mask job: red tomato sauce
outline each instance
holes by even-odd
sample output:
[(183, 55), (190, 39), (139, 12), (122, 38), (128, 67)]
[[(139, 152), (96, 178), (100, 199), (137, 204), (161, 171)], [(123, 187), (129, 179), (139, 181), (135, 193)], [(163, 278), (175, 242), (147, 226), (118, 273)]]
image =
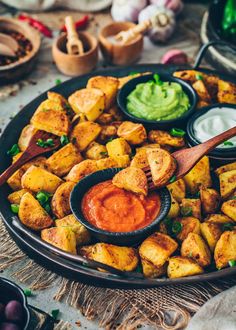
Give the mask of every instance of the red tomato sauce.
[(136, 194), (117, 187), (113, 185), (111, 180), (109, 180), (98, 184), (89, 189), (83, 198), (82, 203), (82, 211), (88, 222), (100, 229), (112, 232), (127, 232), (137, 230), (145, 227), (151, 223), (158, 215), (160, 211), (161, 203), (159, 195), (155, 192), (150, 193), (147, 197)]

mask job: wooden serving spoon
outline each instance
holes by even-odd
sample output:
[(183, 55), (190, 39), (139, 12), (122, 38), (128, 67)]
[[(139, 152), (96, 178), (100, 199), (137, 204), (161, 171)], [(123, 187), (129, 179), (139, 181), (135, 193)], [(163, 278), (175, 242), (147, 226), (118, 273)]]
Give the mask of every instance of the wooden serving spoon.
[[(60, 145), (60, 139), (59, 137), (47, 132), (39, 130), (32, 137), (30, 141), (28, 146), (21, 156), (11, 165), (0, 175), (0, 186), (5, 183), (10, 176), (24, 164), (37, 156), (53, 150), (59, 147)], [(49, 139), (53, 140), (52, 141), (50, 146), (42, 147), (38, 145), (39, 140), (46, 141)]]
[(14, 57), (16, 56), (16, 52), (18, 48), (18, 44), (15, 39), (6, 34), (2, 33), (0, 33), (0, 55)]
[[(206, 155), (217, 146), (223, 142), (231, 138), (236, 135), (236, 126), (210, 139), (205, 142), (193, 147), (189, 148), (182, 149), (171, 154), (175, 159), (177, 163), (177, 169), (175, 173), (175, 181), (185, 176), (197, 163), (204, 155)], [(151, 171), (149, 166), (142, 169), (145, 173), (148, 181), (148, 186), (150, 190), (158, 188), (154, 186), (152, 179)]]

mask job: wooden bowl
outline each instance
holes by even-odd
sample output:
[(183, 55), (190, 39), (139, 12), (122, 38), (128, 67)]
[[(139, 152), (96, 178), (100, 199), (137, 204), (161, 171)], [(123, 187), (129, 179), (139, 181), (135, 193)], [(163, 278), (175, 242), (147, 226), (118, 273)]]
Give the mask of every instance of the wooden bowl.
[(83, 44), (85, 50), (84, 54), (80, 55), (69, 55), (66, 51), (66, 40), (67, 42), (66, 34), (62, 34), (53, 44), (52, 51), (53, 58), (59, 71), (66, 75), (71, 76), (77, 76), (82, 75), (88, 73), (95, 68), (98, 60), (98, 43), (96, 38), (86, 32), (79, 32), (78, 34)]
[(115, 35), (121, 31), (125, 31), (135, 26), (135, 24), (131, 22), (114, 22), (107, 25), (100, 31), (99, 36), (99, 42), (100, 48), (105, 60), (110, 63), (117, 65), (127, 65), (132, 63), (136, 61), (140, 56), (143, 49), (143, 36), (139, 35), (131, 42), (126, 45), (124, 45), (117, 43), (113, 43), (107, 38)]
[(19, 80), (31, 72), (36, 62), (36, 58), (38, 54), (41, 42), (41, 38), (39, 32), (33, 28), (28, 25), (27, 23), (19, 21), (20, 20), (10, 18), (0, 17), (0, 27), (9, 30), (13, 30), (21, 33), (28, 39), (29, 39), (32, 44), (32, 50), (25, 56), (21, 58), (17, 61), (8, 65), (0, 66), (0, 85)]

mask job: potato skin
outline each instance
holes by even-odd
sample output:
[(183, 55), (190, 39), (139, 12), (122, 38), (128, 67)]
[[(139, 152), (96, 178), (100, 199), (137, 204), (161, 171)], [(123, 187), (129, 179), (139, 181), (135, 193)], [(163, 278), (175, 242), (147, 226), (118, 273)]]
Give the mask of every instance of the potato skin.
[(89, 121), (86, 122), (78, 123), (73, 129), (71, 133), (71, 141), (73, 141), (80, 151), (84, 151), (89, 145), (89, 144), (95, 140), (101, 131), (101, 128), (99, 124)]
[(188, 257), (174, 256), (169, 259), (168, 267), (167, 269), (167, 273), (169, 278), (177, 278), (202, 274), (204, 271), (202, 267), (194, 260)]
[(202, 185), (200, 188), (200, 196), (202, 209), (205, 214), (215, 213), (218, 210), (221, 199), (220, 195), (216, 190), (211, 188), (207, 188)]
[(200, 235), (199, 235), (195, 233), (189, 233), (187, 237), (183, 242), (181, 248), (181, 256), (186, 257), (190, 257), (194, 259), (201, 267), (205, 267), (211, 264), (211, 256), (210, 251), (207, 245)]
[(76, 247), (76, 240), (75, 233), (68, 227), (54, 227), (46, 229), (45, 229), (41, 231), (41, 239), (56, 247), (62, 250), (73, 254), (77, 254)]
[(180, 137), (174, 137), (167, 132), (166, 131), (156, 130), (151, 130), (148, 135), (148, 140), (153, 143), (157, 143), (161, 145), (161, 146), (165, 145), (177, 148), (182, 147), (186, 144), (185, 143), (184, 138)]
[(33, 196), (33, 195), (28, 192), (22, 196), (19, 207), (19, 211), (18, 215), (20, 220), (24, 225), (33, 230), (38, 231), (39, 231), (45, 228), (52, 226), (53, 222), (51, 218), (39, 203)]
[(200, 220), (194, 217), (190, 216), (189, 217), (177, 218), (176, 221), (180, 222), (182, 225), (182, 230), (178, 234), (177, 236), (178, 240), (183, 241), (187, 238), (188, 234), (193, 232), (200, 235)]
[(37, 128), (36, 128), (32, 125), (28, 124), (30, 125), (25, 126), (22, 131), (18, 141), (18, 145), (21, 151), (25, 151), (28, 146), (29, 142), (33, 135), (37, 132)]
[(75, 185), (75, 183), (73, 182), (64, 182), (59, 186), (55, 192), (51, 201), (51, 207), (54, 215), (59, 218), (63, 218), (71, 213), (70, 204), (70, 196), (71, 192)]
[(188, 216), (190, 215), (200, 220), (201, 220), (201, 203), (200, 199), (190, 198), (184, 198), (183, 200), (182, 198), (181, 208), (180, 210), (182, 215), (184, 216)]
[(233, 163), (226, 164), (220, 167), (215, 170), (216, 175), (218, 175), (218, 176), (223, 173), (226, 172), (233, 170), (236, 170), (236, 162), (231, 162)]
[(232, 231), (226, 231), (222, 234), (220, 238), (216, 244), (214, 255), (214, 257), (216, 264), (216, 268), (221, 269), (227, 267), (230, 260), (236, 260), (236, 230)]
[(138, 150), (132, 160), (130, 166), (137, 167), (137, 168), (141, 168), (141, 169), (145, 167), (149, 166), (148, 160), (147, 158), (147, 154), (145, 149), (140, 149), (142, 150)]
[(141, 124), (137, 124), (132, 122), (126, 121), (124, 121), (119, 127), (117, 131), (117, 135), (120, 137), (123, 137), (129, 144), (134, 145), (138, 145), (144, 142), (147, 138), (147, 134), (145, 129), (143, 125)]
[(73, 167), (70, 171), (66, 177), (66, 181), (71, 181), (76, 183), (82, 179), (84, 177), (90, 174), (99, 170), (97, 165), (97, 161), (93, 160), (87, 159), (74, 166)]
[(221, 207), (221, 211), (226, 215), (232, 219), (236, 222), (236, 200), (234, 199), (230, 200), (229, 200), (223, 203)]

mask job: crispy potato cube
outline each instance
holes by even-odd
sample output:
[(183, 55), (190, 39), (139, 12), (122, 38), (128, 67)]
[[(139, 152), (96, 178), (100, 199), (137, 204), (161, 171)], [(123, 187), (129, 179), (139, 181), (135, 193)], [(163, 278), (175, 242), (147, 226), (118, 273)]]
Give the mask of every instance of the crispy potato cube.
[(56, 101), (51, 99), (47, 99), (40, 103), (40, 104), (36, 110), (34, 114), (35, 115), (39, 113), (39, 112), (43, 112), (47, 113), (48, 111), (53, 110), (57, 111), (62, 112), (64, 111), (64, 107), (62, 106), (61, 102)]
[(169, 134), (168, 132), (160, 130), (151, 130), (148, 135), (148, 137), (149, 141), (153, 143), (157, 143), (162, 146), (163, 145), (165, 145), (177, 148), (185, 146), (185, 141), (183, 137), (175, 137)]
[(220, 224), (209, 222), (203, 222), (205, 223), (201, 223), (201, 233), (203, 237), (207, 243), (212, 253), (214, 251), (216, 244), (220, 237), (223, 231), (222, 232)]
[(212, 215), (208, 215), (208, 216), (205, 220), (205, 221), (218, 224), (233, 223), (232, 219), (231, 219), (227, 216), (223, 214), (210, 214)]
[(64, 182), (58, 187), (53, 196), (51, 203), (53, 214), (59, 218), (63, 218), (71, 213), (70, 204), (70, 196), (71, 192), (75, 185), (75, 183), (73, 182)]
[(171, 193), (171, 207), (167, 216), (169, 218), (174, 218), (178, 216), (180, 211), (180, 207), (178, 202), (176, 200), (172, 195)]
[(75, 234), (76, 240), (76, 244), (79, 245), (86, 244), (90, 242), (91, 238), (89, 231), (74, 217), (75, 216), (71, 214), (64, 217), (65, 218), (55, 220), (55, 223), (56, 227), (67, 227), (71, 229)]
[(97, 160), (102, 159), (107, 157), (107, 155), (108, 155), (106, 146), (100, 144), (96, 142), (92, 142), (88, 147), (85, 154), (86, 158), (94, 160)]
[(230, 82), (224, 81), (220, 79), (219, 78), (218, 85), (218, 89), (217, 98), (219, 103), (227, 103), (236, 104), (236, 85)]
[(79, 163), (83, 160), (83, 158), (77, 148), (71, 143), (69, 143), (57, 151), (53, 154), (47, 159), (46, 163), (49, 167), (50, 170), (56, 175), (60, 177), (61, 177), (65, 175), (71, 170), (73, 166)]
[(145, 167), (149, 166), (148, 160), (147, 158), (147, 154), (145, 149), (140, 149), (142, 150), (138, 150), (132, 160), (130, 166), (137, 167), (137, 168), (141, 168), (141, 169)]
[(169, 259), (169, 265), (168, 263), (167, 273), (169, 278), (177, 278), (202, 274), (204, 271), (202, 267), (194, 260), (188, 257), (178, 256), (174, 256)]
[(107, 143), (106, 146), (108, 152), (108, 156), (116, 160), (118, 156), (128, 155), (131, 153), (131, 149), (129, 145), (124, 138), (117, 138)]
[(222, 234), (216, 245), (214, 253), (214, 257), (216, 265), (217, 268), (220, 269), (224, 268), (228, 266), (229, 266), (229, 261), (234, 260), (236, 260), (236, 230), (232, 231), (227, 231)]
[(223, 199), (225, 199), (231, 195), (236, 189), (236, 169), (234, 170), (228, 171), (223, 173), (219, 175), (220, 187), (220, 192)]
[(200, 188), (200, 196), (202, 209), (205, 214), (208, 214), (216, 212), (218, 210), (221, 198), (219, 193), (214, 189), (210, 188), (206, 188), (206, 187), (202, 185)]
[(155, 233), (144, 240), (140, 246), (139, 251), (139, 255), (140, 253), (141, 260), (146, 260), (152, 263), (154, 266), (158, 268), (164, 265), (170, 256), (174, 253), (178, 246), (177, 242), (174, 240), (169, 236), (161, 233), (155, 232)]
[(99, 170), (98, 166), (97, 165), (97, 161), (93, 160), (87, 159), (74, 166), (73, 167), (70, 171), (66, 177), (66, 181), (71, 181), (76, 183), (82, 179), (84, 177), (90, 174)]
[(211, 264), (211, 254), (209, 248), (201, 236), (195, 233), (189, 233), (187, 237), (183, 242), (181, 248), (181, 256), (193, 258), (201, 267), (205, 267)]
[(59, 104), (60, 104), (63, 109), (66, 108), (68, 108), (69, 105), (66, 99), (60, 94), (55, 92), (49, 91), (47, 93), (48, 100), (53, 101)]
[(175, 200), (180, 203), (181, 202), (184, 197), (185, 199), (186, 192), (186, 188), (185, 183), (183, 179), (180, 179), (168, 185), (167, 187), (169, 191), (172, 195)]
[(45, 191), (46, 192), (50, 193), (54, 193), (58, 187), (63, 181), (60, 178), (44, 169), (32, 165), (24, 174), (21, 179), (21, 183), (23, 188), (28, 189), (33, 192)]
[(153, 182), (156, 187), (160, 187), (165, 185), (168, 183), (170, 179), (173, 175), (176, 169), (176, 162), (174, 158), (172, 157), (170, 153), (165, 150), (160, 148), (155, 148), (157, 149), (147, 149), (147, 157), (149, 165), (151, 170), (152, 178)]
[(148, 278), (154, 278), (161, 277), (161, 276), (166, 274), (167, 267), (167, 263), (166, 263), (162, 266), (161, 267), (157, 267), (154, 265), (149, 261), (145, 259), (142, 259), (141, 261), (142, 265), (143, 275)]
[(201, 231), (200, 232), (200, 227), (201, 223), (200, 223), (199, 219), (195, 218), (196, 217), (188, 216), (190, 217), (177, 218), (176, 221), (180, 222), (182, 226), (182, 228), (180, 232), (177, 236), (178, 240), (183, 241), (186, 239), (189, 233), (195, 233), (200, 235)]
[(119, 109), (117, 105), (113, 105), (111, 108), (106, 111), (108, 114), (112, 115), (113, 119), (113, 121), (119, 121), (123, 120), (123, 114), (120, 109)]
[(112, 183), (119, 188), (122, 188), (126, 190), (131, 191), (135, 193), (140, 194), (147, 196), (148, 191), (147, 180), (147, 179), (145, 174), (141, 169), (133, 167), (129, 167), (122, 170), (115, 175), (112, 180)]
[(143, 125), (141, 124), (137, 124), (132, 122), (126, 121), (124, 121), (119, 127), (117, 131), (117, 135), (120, 137), (123, 137), (129, 144), (134, 145), (138, 145), (144, 142), (147, 138), (147, 134), (145, 129)]
[(33, 135), (37, 132), (37, 128), (36, 128), (32, 125), (28, 124), (30, 125), (25, 126), (22, 131), (18, 141), (18, 145), (21, 151), (25, 151), (28, 146), (29, 143)]
[(227, 201), (222, 204), (221, 211), (226, 215), (231, 218), (235, 221), (236, 221), (236, 199), (232, 199)]
[(101, 125), (108, 125), (112, 123), (114, 119), (112, 114), (104, 112), (105, 113), (103, 113), (97, 118), (96, 122), (100, 124)]
[(137, 253), (135, 249), (130, 247), (123, 247), (105, 243), (98, 243), (94, 245), (82, 247), (79, 252), (84, 256), (91, 259), (105, 264), (114, 267), (123, 271), (131, 271), (135, 270), (138, 264), (138, 257)]
[(96, 76), (89, 79), (87, 84), (87, 88), (95, 88), (101, 90), (105, 95), (105, 108), (108, 109), (112, 106), (115, 101), (119, 83), (118, 79), (114, 77), (104, 76)]
[(196, 199), (184, 198), (183, 200), (182, 198), (181, 209), (181, 214), (184, 216), (192, 216), (200, 220), (201, 220), (201, 203), (200, 199)]
[(77, 254), (76, 247), (76, 238), (75, 234), (70, 227), (53, 227), (51, 228), (45, 229), (41, 231), (41, 238), (48, 243), (62, 250), (73, 254)]
[(130, 164), (130, 159), (129, 155), (124, 155), (120, 156), (117, 156), (116, 161), (115, 159), (116, 163), (116, 167), (120, 168), (124, 168), (129, 166)]
[(99, 135), (97, 140), (101, 143), (106, 143), (110, 140), (116, 137), (117, 135), (117, 130), (116, 126), (111, 124), (112, 125), (105, 125), (101, 127), (101, 131)]
[(73, 129), (71, 135), (71, 140), (75, 142), (75, 144), (79, 149), (81, 151), (85, 150), (89, 145), (89, 144), (95, 140), (101, 131), (101, 126), (96, 123), (88, 121), (89, 122), (83, 122), (76, 125)]
[(118, 167), (117, 164), (117, 163), (113, 158), (109, 157), (102, 159), (96, 161), (96, 163), (98, 170), (105, 170), (103, 169)]
[(173, 76), (179, 78), (192, 84), (193, 83), (198, 79), (198, 75), (204, 78), (205, 78), (206, 75), (203, 73), (199, 71), (193, 70), (184, 70), (182, 71), (178, 71), (174, 72)]
[(18, 204), (19, 206), (22, 197), (25, 193), (30, 192), (30, 191), (26, 189), (23, 189), (16, 191), (8, 195), (8, 201), (12, 204)]
[(205, 155), (193, 168), (188, 174), (184, 176), (184, 180), (187, 188), (191, 193), (192, 194), (198, 193), (200, 185), (204, 185), (206, 187), (211, 187), (212, 183), (210, 172), (210, 167), (209, 158)]
[(53, 222), (51, 218), (48, 214), (40, 204), (33, 196), (33, 195), (28, 192), (26, 192), (21, 198), (19, 207), (19, 211), (18, 215), (20, 220), (24, 225), (33, 230), (38, 231), (48, 227), (52, 226)]
[(226, 164), (216, 169), (215, 172), (218, 176), (223, 173), (226, 172), (233, 170), (236, 170), (236, 162), (231, 163), (227, 164)]
[(211, 97), (208, 91), (204, 82), (202, 81), (204, 80), (197, 80), (197, 81), (193, 83), (192, 87), (194, 88), (198, 95), (200, 99), (201, 100), (205, 102), (211, 102)]

